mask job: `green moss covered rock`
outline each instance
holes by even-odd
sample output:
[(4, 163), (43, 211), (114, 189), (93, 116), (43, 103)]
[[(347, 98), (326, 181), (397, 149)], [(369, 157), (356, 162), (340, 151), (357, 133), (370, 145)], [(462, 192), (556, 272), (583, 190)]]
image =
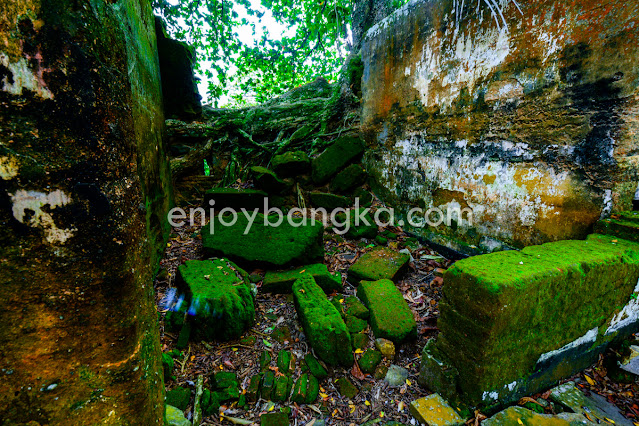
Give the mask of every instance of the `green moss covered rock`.
[(191, 389), (184, 387), (177, 387), (173, 389), (166, 392), (165, 399), (166, 404), (177, 408), (183, 411), (186, 410), (191, 398)]
[(387, 279), (375, 281), (362, 281), (357, 290), (357, 294), (360, 300), (366, 305), (370, 312), (369, 322), (376, 338), (384, 338), (397, 343), (416, 337), (416, 322), (411, 311), (401, 293), (395, 286), (393, 282)]
[(285, 271), (268, 271), (264, 278), (260, 291), (267, 293), (290, 293), (294, 282), (303, 275), (307, 274), (313, 277), (316, 283), (328, 294), (342, 290), (342, 281), (341, 274), (337, 272), (333, 273), (329, 272), (325, 264), (312, 264)]
[(373, 374), (380, 363), (382, 359), (382, 355), (378, 350), (368, 349), (362, 356), (359, 361), (360, 368), (364, 373)]
[(201, 261), (190, 260), (179, 266), (176, 283), (180, 292), (184, 297), (184, 302), (189, 306), (188, 313), (193, 327), (192, 334), (199, 338), (209, 340), (217, 339), (226, 340), (237, 338), (252, 325), (255, 313), (253, 296), (245, 273), (223, 259)]
[[(214, 188), (205, 192), (204, 199), (204, 205), (205, 209), (214, 208), (217, 213), (225, 208), (231, 208), (238, 212), (243, 208), (251, 211), (255, 209), (263, 210), (265, 200), (267, 196), (266, 192), (259, 190), (254, 190), (250, 189), (240, 190), (232, 188)], [(210, 204), (214, 201), (213, 205)]]
[(303, 151), (290, 151), (283, 154), (274, 156), (271, 162), (271, 167), (279, 176), (286, 177), (298, 176), (310, 172), (311, 166), (311, 162), (307, 153)]
[(351, 315), (345, 315), (344, 319), (347, 327), (350, 333), (352, 334), (361, 332), (366, 329), (368, 325), (367, 321), (363, 320)]
[(169, 381), (171, 378), (174, 366), (174, 361), (172, 357), (167, 353), (163, 353), (162, 356), (162, 363), (164, 378), (165, 383)]
[(323, 184), (352, 161), (361, 156), (365, 149), (364, 143), (360, 138), (347, 136), (343, 136), (336, 141), (319, 156), (312, 161), (312, 175), (313, 181), (319, 184)]
[[(508, 251), (473, 257), (456, 262), (444, 275), (443, 299), (440, 303), (439, 334), (434, 347), (438, 360), (458, 371), (456, 387), (463, 392), (464, 400), (484, 404), (512, 401), (523, 395), (532, 394), (589, 365), (613, 338), (623, 337), (637, 322), (626, 314), (632, 309), (639, 272), (639, 245), (613, 236), (591, 235), (584, 241), (563, 241), (527, 247), (520, 252)], [(431, 374), (436, 379), (443, 375)]]
[(319, 390), (319, 383), (317, 378), (307, 373), (301, 375), (295, 383), (291, 396), (291, 400), (292, 402), (309, 404), (315, 402), (318, 396)]
[(293, 291), (295, 306), (306, 336), (318, 356), (328, 364), (335, 365), (350, 366), (353, 362), (350, 334), (339, 312), (328, 300), (324, 292), (315, 282), (312, 276), (304, 275), (293, 284)]
[(278, 354), (277, 363), (278, 371), (285, 375), (291, 374), (295, 369), (296, 360), (294, 355), (289, 351), (284, 350), (280, 350)]
[(347, 197), (339, 195), (329, 193), (317, 192), (312, 192), (309, 194), (309, 198), (313, 207), (320, 208), (324, 208), (329, 213), (333, 210), (339, 208), (346, 208), (352, 205), (351, 200)]
[(322, 365), (320, 361), (315, 358), (312, 354), (307, 354), (304, 359), (303, 362), (302, 370), (309, 372), (313, 376), (320, 380), (322, 380), (328, 377), (328, 372), (324, 366)]
[[(258, 214), (252, 226), (248, 226), (250, 222), (244, 214), (239, 214), (237, 222), (232, 226), (223, 226), (218, 216), (202, 229), (202, 241), (204, 249), (207, 253), (214, 256), (219, 255), (226, 256), (239, 262), (250, 264), (281, 267), (286, 265), (307, 263), (323, 258), (324, 253), (323, 238), (323, 226), (320, 222), (303, 224), (296, 227), (285, 220), (278, 226), (264, 226), (264, 215)], [(277, 216), (269, 216), (272, 225), (277, 223)], [(244, 233), (248, 227), (248, 233)]]
[(336, 227), (340, 232), (344, 232), (344, 236), (348, 238), (355, 239), (364, 238), (369, 239), (373, 239), (377, 236), (378, 228), (371, 213), (364, 208), (359, 208), (357, 209), (350, 209), (345, 213), (341, 213), (336, 216), (337, 220)]
[(184, 412), (178, 408), (171, 405), (166, 405), (165, 410), (166, 426), (192, 426), (192, 423), (184, 416)]
[(610, 235), (627, 240), (635, 242), (639, 242), (639, 211), (630, 211), (628, 212), (624, 212), (613, 215), (611, 218), (599, 221), (595, 227), (595, 232), (602, 234)]
[(409, 255), (404, 253), (400, 253), (384, 247), (380, 247), (372, 250), (361, 256), (348, 270), (348, 279), (350, 283), (355, 284), (362, 280), (371, 281), (376, 281), (382, 279), (394, 280), (407, 266), (410, 259)]
[(252, 166), (250, 170), (257, 188), (265, 191), (270, 194), (279, 194), (290, 188), (289, 185), (281, 179), (272, 171), (264, 167), (258, 166)]
[(357, 333), (351, 335), (353, 344), (354, 349), (363, 349), (367, 347), (369, 341), (367, 333)]
[(367, 178), (367, 174), (360, 164), (354, 164), (349, 166), (337, 174), (337, 175), (332, 181), (329, 188), (331, 192), (343, 193), (352, 189), (365, 183)]
[(336, 380), (335, 383), (337, 386), (340, 394), (348, 399), (352, 399), (359, 393), (359, 389), (351, 382), (345, 377), (343, 377)]

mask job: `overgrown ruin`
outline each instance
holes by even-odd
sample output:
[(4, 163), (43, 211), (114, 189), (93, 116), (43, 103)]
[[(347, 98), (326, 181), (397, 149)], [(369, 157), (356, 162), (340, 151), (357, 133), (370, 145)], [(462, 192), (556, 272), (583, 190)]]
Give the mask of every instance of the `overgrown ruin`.
[(637, 101), (639, 93), (639, 5), (632, 2), (484, 1), (464, 7), (464, 0), (413, 0), (393, 12), (379, 1), (358, 2), (355, 11), (357, 51), (348, 57), (338, 82), (318, 79), (259, 105), (232, 110), (201, 106), (193, 74), (194, 51), (184, 43), (171, 40), (147, 0), (87, 1), (18, 0), (0, 4), (0, 189), (1, 241), (0, 425), (195, 425), (206, 424), (319, 425), (330, 424), (526, 425), (639, 424), (639, 346), (639, 215), (632, 210), (639, 182), (637, 160)]

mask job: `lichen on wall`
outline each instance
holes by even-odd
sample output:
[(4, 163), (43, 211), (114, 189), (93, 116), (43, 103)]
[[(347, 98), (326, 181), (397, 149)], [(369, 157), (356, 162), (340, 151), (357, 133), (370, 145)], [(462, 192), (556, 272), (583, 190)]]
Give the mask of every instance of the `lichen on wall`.
[(362, 50), (364, 64), (362, 126), (370, 147), (366, 160), (377, 193), (405, 214), (411, 207), (440, 208), (464, 206), (473, 210), (472, 223), (464, 218), (454, 221), (454, 225), (411, 229), (438, 243), (471, 253), (585, 236), (599, 218), (629, 208), (639, 177), (637, 162), (637, 98), (639, 79), (639, 38), (638, 5), (612, 1), (595, 8), (591, 1), (563, 2), (539, 0), (518, 5), (506, 0), (499, 2), (504, 18), (494, 16), (482, 3), (466, 8), (462, 16), (455, 16), (452, 0), (434, 1), (414, 0), (368, 31)]

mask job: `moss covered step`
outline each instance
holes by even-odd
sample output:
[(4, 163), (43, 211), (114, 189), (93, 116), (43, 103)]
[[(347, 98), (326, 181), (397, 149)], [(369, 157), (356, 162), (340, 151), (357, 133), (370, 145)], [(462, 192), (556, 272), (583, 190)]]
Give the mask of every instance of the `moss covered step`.
[(176, 282), (180, 296), (169, 309), (177, 312), (184, 311), (184, 307), (188, 306), (188, 315), (191, 320), (195, 337), (207, 340), (227, 340), (240, 337), (244, 331), (252, 325), (255, 313), (253, 296), (246, 273), (231, 263), (223, 259), (201, 261), (197, 260), (190, 260), (179, 266)]
[(313, 277), (316, 283), (328, 294), (342, 290), (342, 281), (341, 274), (337, 272), (333, 273), (329, 272), (325, 264), (312, 264), (285, 271), (268, 271), (265, 275), (260, 291), (266, 293), (274, 293), (278, 294), (285, 293), (291, 293), (293, 284), (302, 275), (307, 274)]
[(439, 335), (431, 351), (422, 359), (433, 358), (428, 363), (433, 370), (443, 367), (441, 371), (424, 371), (422, 382), (433, 390), (443, 393), (455, 388), (461, 390), (465, 402), (485, 405), (512, 401), (525, 394), (533, 394), (547, 386), (589, 365), (613, 338), (618, 338), (629, 332), (637, 322), (639, 307), (634, 298), (639, 277), (639, 245), (616, 237), (595, 234), (582, 241), (563, 241), (528, 247), (519, 252), (508, 251), (473, 257), (456, 262), (444, 275), (443, 297), (440, 303)]
[(339, 312), (328, 300), (324, 292), (315, 282), (312, 276), (304, 275), (293, 283), (293, 291), (295, 306), (306, 336), (318, 356), (329, 365), (352, 366), (353, 360), (351, 338), (347, 328)]
[(407, 266), (410, 259), (409, 255), (404, 253), (400, 253), (384, 247), (380, 247), (372, 250), (361, 256), (348, 270), (348, 281), (352, 284), (356, 284), (360, 281), (364, 280), (369, 281), (376, 281), (382, 279), (394, 280)]
[(222, 255), (246, 264), (281, 267), (296, 264), (309, 263), (318, 259), (323, 259), (324, 252), (323, 239), (323, 226), (321, 222), (301, 224), (296, 227), (287, 220), (283, 220), (279, 226), (273, 226), (277, 223), (279, 215), (268, 216), (271, 226), (265, 226), (265, 217), (261, 214), (257, 214), (253, 223), (249, 226), (250, 222), (244, 214), (238, 214), (238, 219), (233, 226), (224, 226), (220, 221), (226, 219), (216, 217), (202, 229), (202, 243), (206, 253), (215, 256)]
[(340, 208), (347, 208), (352, 204), (350, 198), (343, 196), (329, 193), (317, 192), (311, 192), (309, 196), (311, 203), (314, 207), (323, 208), (330, 212), (335, 209)]
[(290, 151), (283, 154), (274, 156), (271, 162), (271, 166), (274, 172), (283, 177), (292, 177), (308, 173), (311, 169), (311, 162), (308, 154), (303, 151)]
[(408, 306), (401, 293), (392, 281), (387, 279), (383, 279), (376, 281), (362, 281), (357, 290), (357, 295), (370, 312), (369, 322), (376, 338), (382, 338), (390, 340), (397, 344), (409, 339), (416, 338), (416, 323), (411, 310)]
[(264, 167), (258, 166), (252, 166), (250, 170), (255, 182), (256, 187), (265, 191), (270, 194), (279, 194), (290, 188), (288, 184), (277, 176), (274, 172)]
[[(250, 189), (240, 190), (232, 188), (214, 188), (205, 192), (204, 199), (204, 206), (206, 209), (213, 208), (218, 212), (225, 208), (230, 208), (239, 212), (242, 208), (249, 210), (258, 209), (262, 211), (267, 197), (267, 193), (263, 191)], [(210, 204), (214, 201), (213, 205)]]
[(319, 156), (312, 160), (312, 178), (315, 183), (322, 184), (326, 182), (352, 161), (361, 156), (365, 149), (365, 144), (359, 137), (343, 136), (336, 141)]
[(613, 215), (608, 219), (602, 220), (597, 223), (595, 227), (595, 232), (602, 234), (611, 235), (627, 240), (635, 242), (639, 242), (639, 211), (630, 211)]
[(369, 209), (365, 208), (349, 209), (346, 213), (340, 213), (335, 217), (337, 218), (336, 227), (338, 229), (348, 238), (356, 239), (361, 238), (373, 239), (377, 236), (378, 228), (375, 222), (374, 218)]
[(331, 182), (329, 187), (331, 192), (343, 193), (352, 189), (365, 183), (368, 175), (361, 165), (357, 164), (352, 164), (337, 174), (337, 175)]

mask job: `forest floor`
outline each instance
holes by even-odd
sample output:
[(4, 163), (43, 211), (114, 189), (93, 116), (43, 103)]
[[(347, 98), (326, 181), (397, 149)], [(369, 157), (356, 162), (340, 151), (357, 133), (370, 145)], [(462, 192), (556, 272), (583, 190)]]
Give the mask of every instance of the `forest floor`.
[[(418, 327), (418, 340), (398, 347), (392, 364), (408, 369), (409, 375), (405, 383), (398, 387), (390, 387), (382, 380), (363, 374), (356, 363), (352, 369), (330, 368), (330, 377), (320, 383), (320, 396), (314, 404), (278, 403), (262, 400), (239, 409), (235, 403), (221, 407), (220, 414), (205, 417), (202, 423), (211, 425), (234, 424), (257, 424), (261, 414), (278, 411), (286, 406), (291, 408), (291, 425), (359, 425), (369, 422), (382, 422), (394, 421), (404, 424), (416, 424), (408, 409), (410, 402), (430, 393), (417, 384), (421, 352), (427, 340), (437, 336), (438, 303), (441, 296), (442, 278), (434, 275), (436, 268), (446, 269), (453, 263), (427, 247), (419, 246), (411, 249), (413, 259), (408, 272), (396, 283), (414, 314)], [(243, 339), (227, 342), (190, 342), (189, 347), (182, 351), (182, 359), (176, 359), (173, 375), (177, 378), (166, 383), (167, 390), (180, 386), (194, 388), (197, 375), (207, 377), (216, 371), (231, 371), (237, 374), (242, 390), (247, 388), (249, 379), (260, 371), (259, 356), (262, 351), (269, 351), (274, 360), (281, 349), (290, 350), (299, 361), (311, 350), (301, 331), (291, 296), (257, 293), (255, 306), (257, 317), (252, 328), (246, 332)], [(593, 392), (603, 396), (618, 407), (624, 415), (639, 425), (639, 385), (637, 381), (627, 384), (617, 382), (611, 379), (606, 370), (606, 358), (615, 354), (608, 352), (597, 364), (571, 379), (586, 392)], [(159, 274), (155, 284), (158, 308), (162, 312), (162, 302), (176, 275), (178, 266), (186, 260), (206, 258), (201, 245), (200, 227), (197, 219), (195, 226), (186, 225), (174, 229), (160, 266), (167, 272)], [(348, 269), (362, 254), (374, 247), (369, 241), (336, 239), (328, 230), (325, 235), (325, 262), (330, 272), (339, 271), (344, 278)], [(345, 376), (360, 390), (352, 400), (341, 396), (334, 381)], [(175, 349), (178, 336), (164, 330), (164, 324), (161, 320), (161, 340), (164, 353)], [(408, 236), (398, 228), (390, 228), (398, 237), (388, 243), (390, 248), (401, 249)], [(274, 329), (290, 329), (290, 338), (277, 340), (272, 334)], [(478, 425), (485, 416), (478, 412), (467, 423)], [(357, 289), (346, 282), (341, 294), (350, 295)], [(374, 347), (372, 332), (368, 328), (369, 348)], [(530, 396), (535, 399), (550, 397), (548, 393)], [(250, 274), (264, 274), (264, 270), (246, 270)], [(191, 405), (186, 412), (187, 418), (193, 414)], [(299, 375), (299, 364), (293, 376)]]

